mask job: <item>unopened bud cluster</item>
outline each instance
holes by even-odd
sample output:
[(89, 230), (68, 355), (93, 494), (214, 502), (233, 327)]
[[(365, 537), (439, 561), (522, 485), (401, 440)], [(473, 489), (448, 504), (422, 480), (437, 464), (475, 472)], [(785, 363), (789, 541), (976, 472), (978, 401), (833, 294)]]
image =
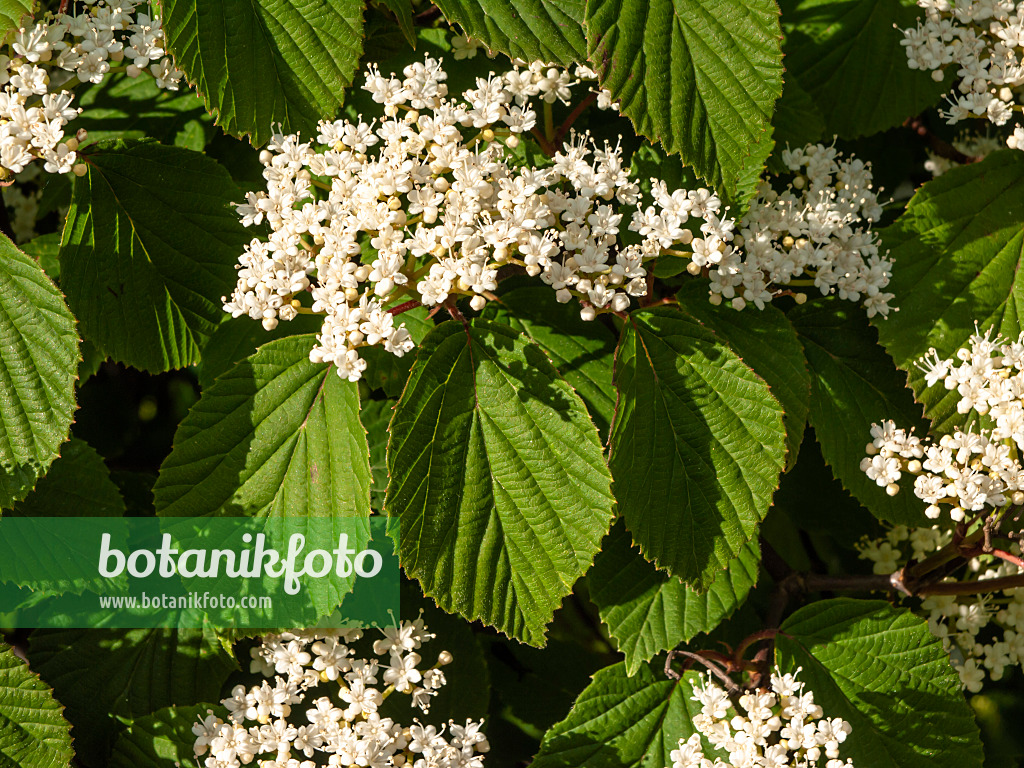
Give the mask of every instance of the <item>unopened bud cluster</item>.
[[(947, 68), (953, 67), (959, 80), (953, 92), (948, 98), (950, 108), (941, 113), (951, 125), (970, 118), (985, 119), (998, 126), (1008, 125), (1015, 111), (1020, 111), (1020, 88), (1024, 79), (1024, 3), (1012, 0), (916, 0), (926, 14), (915, 28), (905, 29), (903, 42), (910, 68), (931, 71), (933, 79), (941, 81)], [(1024, 149), (1024, 128), (1017, 126), (1007, 141), (1009, 147)]]
[[(730, 299), (737, 309), (751, 301), (760, 309), (785, 287), (814, 286), (824, 295), (835, 293), (842, 299), (862, 303), (869, 316), (888, 314), (893, 294), (884, 292), (891, 276), (891, 263), (880, 255), (877, 237), (869, 226), (880, 218), (882, 210), (872, 186), (871, 165), (854, 158), (847, 159), (833, 147), (819, 144), (782, 152), (782, 160), (795, 177), (780, 193), (764, 181), (746, 216), (739, 222), (739, 234), (710, 271), (712, 299)], [(798, 302), (806, 295), (797, 293)]]
[(925, 373), (928, 387), (943, 382), (946, 389), (956, 391), (959, 396), (957, 407), (959, 414), (978, 413), (984, 425), (976, 430), (972, 422), (964, 432), (958, 429), (935, 440), (928, 438), (921, 439), (887, 421), (871, 426), (872, 441), (867, 447), (868, 456), (861, 461), (861, 469), (892, 496), (899, 492), (899, 481), (904, 471), (915, 475), (914, 493), (927, 504), (926, 515), (933, 520), (939, 518), (943, 506), (947, 507), (952, 521), (962, 521), (972, 512), (1024, 504), (1024, 467), (1019, 460), (1024, 447), (1024, 334), (1012, 342), (990, 332), (973, 334), (967, 345), (949, 359), (940, 358), (933, 348), (918, 364)]
[[(1014, 666), (1024, 666), (1024, 588), (1012, 588), (978, 594), (926, 596), (916, 610), (927, 618), (930, 631), (942, 640), (965, 689), (971, 692), (980, 692), (986, 679), (998, 681)], [(890, 574), (911, 559), (918, 562), (949, 544), (954, 534), (949, 526), (938, 525), (931, 528), (910, 529), (904, 526), (895, 526), (881, 539), (864, 541), (858, 547), (861, 557), (874, 563), (874, 573)], [(1019, 575), (1024, 572), (1012, 563), (983, 554), (969, 560), (964, 578), (981, 581)], [(959, 577), (947, 577), (943, 583), (955, 583)], [(1021, 548), (1016, 544), (1012, 549), (1019, 557)]]
[(372, 768), (481, 768), (489, 745), (481, 730), (482, 722), (449, 723), (439, 729), (413, 718), (404, 724), (380, 715), (379, 708), (392, 695), (408, 696), (409, 710), (427, 713), (431, 699), (446, 682), (441, 667), (453, 661), (450, 653), (442, 650), (435, 665), (421, 670), (423, 644), (434, 638), (420, 619), (382, 630), (383, 636), (372, 643), (372, 654), (360, 658), (353, 646), (362, 639), (362, 630), (349, 630), (338, 634), (290, 633), (268, 636), (253, 652), (252, 670), (272, 679), (248, 688), (239, 684), (224, 701), (226, 720), (212, 713), (194, 727), (196, 757), (204, 757), (204, 768), (234, 768), (254, 762), (261, 768), (314, 768), (321, 765)]
[[(678, 748), (670, 753), (673, 768), (767, 768), (774, 767), (809, 768), (822, 765), (826, 768), (843, 768), (853, 765), (852, 760), (840, 760), (840, 747), (852, 730), (849, 723), (839, 718), (825, 718), (822, 708), (814, 702), (814, 695), (795, 677), (800, 673), (783, 675), (777, 668), (771, 676), (771, 690), (742, 693), (735, 704), (724, 689), (703, 678), (700, 685), (694, 684), (693, 700), (701, 704), (701, 711), (692, 719), (697, 731), (688, 738), (679, 740)], [(728, 763), (716, 756), (713, 761), (704, 755), (701, 736), (717, 749), (728, 753)]]
[(26, 25), (16, 30), (9, 40), (9, 55), (0, 55), (0, 172), (4, 178), (21, 172), (36, 159), (41, 160), (48, 173), (86, 172), (86, 165), (76, 164), (78, 144), (84, 139), (84, 132), (66, 139), (64, 127), (82, 111), (73, 106), (74, 96), (70, 89), (82, 82), (100, 83), (114, 67), (123, 67), (129, 76), (136, 77), (145, 72), (151, 73), (160, 88), (177, 89), (181, 75), (166, 54), (160, 20), (143, 13), (136, 13), (137, 0), (80, 0), (70, 4), (73, 13), (47, 14), (33, 24), (28, 16), (21, 19)]

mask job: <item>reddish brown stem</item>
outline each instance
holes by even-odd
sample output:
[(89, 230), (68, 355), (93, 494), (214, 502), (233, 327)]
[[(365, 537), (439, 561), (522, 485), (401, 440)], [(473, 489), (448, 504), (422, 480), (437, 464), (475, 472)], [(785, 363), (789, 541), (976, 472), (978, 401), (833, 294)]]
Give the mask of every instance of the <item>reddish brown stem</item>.
[(992, 555), (1012, 564), (1024, 570), (1024, 560), (1022, 558), (1000, 549), (993, 549), (991, 553)]
[(531, 132), (533, 136), (540, 146), (542, 150), (548, 157), (553, 158), (555, 155), (555, 150), (553, 147), (544, 136), (543, 133), (536, 128), (533, 128)]
[(932, 152), (939, 156), (959, 164), (967, 164), (975, 162), (980, 158), (969, 156), (957, 149), (953, 145), (937, 136), (931, 131), (920, 117), (907, 119), (903, 124), (927, 142)]
[(574, 123), (587, 108), (597, 100), (597, 92), (590, 92), (574, 109), (562, 124), (557, 130), (552, 142), (553, 146), (561, 146), (565, 137)]
[(411, 300), (387, 309), (389, 313), (395, 316), (411, 310), (421, 305), (421, 302), (415, 300)]

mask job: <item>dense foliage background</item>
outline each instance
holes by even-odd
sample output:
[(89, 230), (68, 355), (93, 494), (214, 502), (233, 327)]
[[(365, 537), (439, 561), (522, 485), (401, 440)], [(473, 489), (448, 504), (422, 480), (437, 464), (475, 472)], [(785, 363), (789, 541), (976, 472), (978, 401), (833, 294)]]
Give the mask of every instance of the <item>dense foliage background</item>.
[[(967, 693), (920, 605), (930, 582), (901, 596), (855, 546), (899, 526), (932, 526), (908, 479), (890, 496), (860, 468), (873, 424), (888, 418), (921, 436), (969, 424), (943, 387), (928, 387), (915, 363), (931, 347), (951, 358), (980, 324), (1014, 340), (1022, 332), (1020, 259), (1024, 257), (1024, 153), (1005, 147), (1005, 129), (991, 154), (955, 148), (960, 133), (936, 112), (959, 76), (953, 67), (936, 77), (908, 68), (901, 29), (914, 27), (921, 8), (903, 0), (441, 0), (164, 0), (148, 9), (163, 19), (167, 51), (186, 78), (175, 92), (120, 70), (75, 89), (83, 137), (75, 173), (22, 174), (3, 190), (7, 219), (0, 224), (0, 505), (6, 515), (388, 514), (397, 520), (404, 576), (403, 615), (424, 618), (455, 659), (430, 721), (485, 719), (492, 768), (667, 768), (678, 740), (694, 732), (690, 687), (666, 672), (666, 651), (683, 649), (748, 681), (774, 664), (802, 675), (826, 708), (854, 725), (843, 754), (861, 767), (1012, 766), (1024, 756), (1024, 675), (1019, 664)], [(548, 105), (536, 138), (524, 134), (522, 152), (538, 152), (572, 128), (620, 145), (640, 184), (713, 188), (739, 222), (765, 177), (782, 186), (794, 180), (781, 151), (819, 142), (870, 164), (885, 209), (873, 228), (893, 264), (888, 317), (798, 283), (763, 309), (709, 303), (707, 273), (661, 258), (648, 297), (591, 321), (514, 266), (501, 272), (495, 300), (478, 313), (466, 301), (401, 313), (418, 347), (402, 358), (370, 350), (362, 380), (348, 382), (307, 358), (321, 323), (303, 314), (274, 328), (223, 312), (245, 244), (267, 232), (243, 228), (232, 204), (267, 186), (259, 152), (276, 131), (314, 137), (319, 119), (379, 115), (382, 107), (357, 87), (368, 63), (394, 73), (427, 55), (444, 57), (452, 94), (512, 65), (507, 57), (592, 67), (623, 116), (596, 109), (585, 85), (575, 103)], [(14, 630), (0, 652), (0, 766), (161, 766), (194, 765), (192, 725), (249, 675), (249, 640), (225, 631)], [(56, 1), (0, 0), (8, 46), (24, 14), (63, 10)], [(496, 55), (455, 58), (451, 39), (462, 32)], [(937, 578), (968, 579), (966, 550)], [(999, 533), (1013, 543), (1021, 522), (1005, 513)]]

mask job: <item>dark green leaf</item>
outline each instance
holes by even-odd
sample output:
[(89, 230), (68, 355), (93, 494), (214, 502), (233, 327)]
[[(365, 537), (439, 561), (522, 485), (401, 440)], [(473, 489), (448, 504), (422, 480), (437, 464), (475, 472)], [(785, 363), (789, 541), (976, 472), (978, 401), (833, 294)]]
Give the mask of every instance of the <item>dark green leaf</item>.
[(611, 332), (601, 323), (582, 321), (577, 306), (557, 303), (552, 290), (546, 285), (521, 285), (501, 294), (499, 304), (489, 304), (487, 317), (507, 324), (512, 328), (525, 334), (543, 349), (559, 372), (583, 399), (602, 437), (606, 438), (615, 407), (615, 391), (612, 382), (612, 373), (615, 339)]
[(557, 724), (546, 733), (532, 768), (664, 768), (672, 765), (671, 751), (677, 749), (680, 738), (685, 739), (695, 732), (692, 719), (700, 710), (700, 705), (692, 700), (692, 681), (697, 677), (695, 672), (687, 672), (681, 680), (669, 680), (645, 663), (633, 677), (627, 675), (625, 664), (620, 663), (603, 669), (595, 674), (591, 683), (580, 695), (566, 719)]
[(982, 749), (977, 726), (962, 693), (960, 682), (939, 639), (932, 635), (925, 620), (880, 600), (842, 599), (815, 602), (797, 611), (782, 624), (776, 643), (778, 664), (786, 672), (802, 667), (800, 676), (828, 717), (840, 717), (852, 724), (852, 731), (842, 746), (842, 757), (871, 768), (981, 768)]
[(59, 447), (67, 437), (75, 408), (74, 385), (79, 354), (75, 322), (60, 293), (34, 259), (18, 250), (6, 236), (0, 235), (0, 508), (6, 508), (25, 496), (57, 456)]
[(316, 517), (369, 515), (370, 467), (365, 433), (359, 421), (358, 385), (338, 378), (335, 367), (309, 362), (309, 351), (316, 342), (312, 335), (286, 337), (262, 346), (256, 353), (221, 376), (203, 394), (175, 433), (174, 447), (163, 464), (154, 491), (157, 513), (172, 516), (196, 516), (223, 513), (268, 516), (303, 514)]
[(944, 431), (950, 418), (955, 417), (958, 394), (939, 385), (926, 389), (923, 374), (914, 364), (932, 346), (944, 357), (951, 357), (975, 331), (975, 321), (983, 332), (991, 327), (1015, 340), (1021, 332), (1024, 312), (1024, 281), (1019, 270), (1024, 254), (1024, 153), (1014, 150), (993, 153), (982, 162), (958, 167), (921, 187), (897, 222), (882, 232), (882, 242), (894, 263), (891, 287), (900, 310), (890, 321), (877, 321), (880, 339), (899, 366), (909, 372), (911, 384), (938, 428)]
[(351, 84), (362, 53), (363, 4), (362, 0), (222, 0), (212, 3), (195, 0), (163, 0), (164, 28), (173, 57), (225, 131), (236, 136), (249, 135), (256, 146), (266, 143), (276, 123), (282, 123), (284, 133), (302, 131), (309, 139), (320, 119), (333, 117), (341, 106), (346, 88)]
[(760, 558), (756, 543), (749, 543), (743, 547), (740, 554), (714, 581), (705, 593), (698, 593), (645, 560), (632, 542), (629, 534), (621, 522), (613, 527), (588, 575), (591, 598), (599, 608), (601, 618), (620, 651), (625, 654), (627, 672), (632, 675), (656, 655), (713, 629), (740, 606), (757, 580)]
[(134, 719), (118, 737), (115, 743), (109, 764), (111, 768), (199, 768), (204, 758), (197, 761), (194, 756), (194, 746), (196, 738), (191, 729), (193, 725), (206, 717), (209, 710), (216, 712), (221, 709), (219, 704), (202, 703), (190, 706), (165, 707), (147, 715)]
[(114, 717), (136, 718), (172, 705), (186, 705), (221, 699), (223, 682), (237, 665), (222, 649), (215, 637), (198, 630), (120, 630), (76, 629), (72, 630), (37, 630), (31, 636), (30, 651), (33, 667), (46, 682), (53, 686), (56, 697), (67, 707), (66, 714), (72, 724), (77, 756), (87, 765), (106, 765), (109, 752), (117, 733)]
[[(918, 435), (927, 434), (928, 425), (906, 384), (906, 375), (894, 366), (892, 360), (876, 342), (876, 335), (860, 308), (833, 297), (798, 307), (788, 314), (803, 343), (812, 378), (809, 419), (815, 430), (824, 457), (846, 489), (879, 518), (893, 523), (913, 525), (924, 524), (924, 504), (913, 495), (911, 478), (904, 476), (902, 491), (892, 498), (860, 470), (872, 424), (890, 418), (903, 428), (914, 429)], [(900, 323), (903, 313), (897, 313), (884, 322)]]
[(764, 379), (783, 408), (787, 439), (787, 469), (795, 464), (806, 425), (811, 379), (800, 341), (791, 323), (777, 307), (768, 304), (762, 311), (751, 308), (751, 312), (739, 312), (724, 304), (715, 307), (709, 302), (707, 284), (703, 281), (689, 281), (677, 295), (683, 309), (710, 329), (732, 349), (754, 372)]
[(734, 200), (741, 185), (751, 194), (750, 176), (759, 176), (772, 147), (770, 120), (775, 103), (783, 91), (781, 37), (777, 5), (771, 0), (592, 0), (587, 7), (588, 56), (599, 72), (601, 83), (621, 102), (623, 114), (631, 118), (639, 133), (663, 144), (667, 152), (677, 153), (703, 177)]
[(673, 307), (631, 314), (616, 360), (616, 384), (620, 396), (611, 435), (611, 466), (620, 513), (645, 556), (673, 575), (702, 590), (707, 588), (752, 537), (767, 511), (785, 461), (785, 434), (781, 407), (765, 383), (731, 349), (698, 322)]
[(574, 62), (586, 63), (587, 50), (583, 32), (584, 0), (578, 0), (443, 0), (436, 3), (449, 21), (459, 24), (467, 35), (484, 43), (489, 49), (502, 52), (512, 58), (519, 58), (529, 61), (540, 60), (568, 65)]
[(35, 488), (25, 499), (14, 506), (12, 514), (50, 517), (71, 516), (119, 516), (125, 513), (125, 504), (117, 486), (113, 482), (104, 461), (94, 449), (82, 440), (74, 438), (61, 447), (61, 454)]
[(436, 327), (424, 341), (392, 421), (388, 460), (391, 478), (384, 509), (400, 518), (400, 556), (404, 567), (445, 610), (481, 620), (531, 644), (543, 644), (545, 626), (576, 580), (588, 569), (611, 519), (610, 480), (597, 435), (581, 400), (558, 374), (539, 347), (505, 326), (477, 319), (470, 327), (452, 321)]
[(901, 29), (916, 26), (920, 10), (913, 0), (781, 0), (783, 26), (786, 33), (786, 69), (798, 78), (824, 117), (829, 130), (847, 139), (869, 135), (899, 124), (935, 103), (951, 84), (951, 75), (938, 84), (926, 73), (909, 69)]
[(249, 237), (228, 203), (241, 195), (223, 168), (202, 154), (149, 141), (131, 142), (114, 141), (90, 157), (88, 174), (76, 181), (61, 246), (62, 285), (85, 336), (116, 360), (154, 373), (198, 362), (200, 349), (223, 318), (222, 299), (236, 280), (235, 264)]

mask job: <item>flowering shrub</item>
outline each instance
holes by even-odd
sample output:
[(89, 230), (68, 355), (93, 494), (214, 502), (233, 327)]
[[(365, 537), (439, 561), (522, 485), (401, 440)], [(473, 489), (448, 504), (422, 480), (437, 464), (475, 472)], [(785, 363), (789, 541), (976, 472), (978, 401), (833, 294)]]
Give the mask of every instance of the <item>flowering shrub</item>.
[[(340, 580), (317, 592), (315, 626), (225, 627), (131, 630), (105, 614), (84, 628), (62, 613), (46, 627), (5, 630), (0, 649), (0, 765), (18, 768), (350, 768), (865, 768), (978, 768), (1024, 755), (1024, 567), (1024, 269), (1023, 5), (1007, 2), (759, 0), (672, 1), (402, 0), (6, 0), (0, 6), (0, 502), (5, 517), (299, 517), (302, 529), (382, 517), (400, 565), (400, 602), (382, 627), (329, 629)], [(0, 583), (0, 628), (17, 621), (9, 606), (51, 599), (36, 583)], [(0, 539), (0, 545), (47, 560), (45, 542)]]

